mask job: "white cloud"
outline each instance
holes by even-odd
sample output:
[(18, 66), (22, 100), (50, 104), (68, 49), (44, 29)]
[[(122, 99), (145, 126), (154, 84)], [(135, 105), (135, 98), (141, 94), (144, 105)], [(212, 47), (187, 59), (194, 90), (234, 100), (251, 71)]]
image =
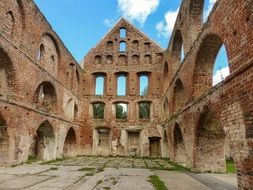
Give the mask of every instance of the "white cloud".
[(159, 0), (117, 0), (118, 4), (118, 10), (123, 16), (132, 21), (136, 21), (140, 23), (140, 24), (144, 24), (148, 16), (156, 10), (159, 5)]
[(171, 34), (173, 30), (179, 10), (179, 9), (175, 10), (171, 10), (167, 12), (166, 12), (164, 16), (165, 20), (161, 21), (158, 24), (157, 22), (156, 29), (157, 29), (159, 33), (158, 35), (161, 36), (165, 37), (167, 40)]
[(217, 84), (226, 78), (230, 73), (229, 67), (225, 67), (221, 69), (216, 71), (216, 72), (213, 76), (213, 86)]
[(205, 8), (203, 15), (204, 13), (204, 22), (206, 22), (209, 15), (212, 10), (212, 9), (214, 5), (217, 0), (209, 0), (208, 3), (208, 5), (206, 9)]
[(103, 22), (104, 25), (108, 27), (112, 27), (113, 26), (115, 21), (112, 19), (104, 19)]

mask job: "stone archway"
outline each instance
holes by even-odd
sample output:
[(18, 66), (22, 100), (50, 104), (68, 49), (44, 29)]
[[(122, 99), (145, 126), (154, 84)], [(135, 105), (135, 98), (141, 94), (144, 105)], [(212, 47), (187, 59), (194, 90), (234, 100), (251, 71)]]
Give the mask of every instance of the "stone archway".
[(75, 130), (71, 127), (68, 131), (67, 135), (66, 135), (63, 151), (63, 156), (71, 157), (76, 155), (76, 137)]
[(224, 172), (226, 172), (225, 148), (225, 134), (221, 125), (221, 123), (219, 119), (214, 112), (211, 111), (208, 107), (204, 107), (204, 109), (200, 116), (199, 122), (197, 127), (196, 138), (196, 146), (195, 169), (199, 171)]
[(177, 123), (174, 128), (174, 160), (177, 162), (182, 163), (186, 163), (186, 154), (184, 141), (182, 133), (179, 125)]
[(37, 158), (37, 159), (46, 160), (50, 160), (55, 159), (56, 148), (55, 145), (55, 137), (54, 133), (53, 128), (49, 122), (48, 121), (44, 121), (39, 127), (36, 132), (34, 147), (34, 156), (38, 157)]

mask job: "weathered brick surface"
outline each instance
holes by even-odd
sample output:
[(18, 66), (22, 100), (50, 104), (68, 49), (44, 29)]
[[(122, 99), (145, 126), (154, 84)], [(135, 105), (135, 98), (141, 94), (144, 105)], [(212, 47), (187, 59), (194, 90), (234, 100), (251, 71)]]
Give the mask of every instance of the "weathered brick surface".
[[(178, 157), (179, 148), (175, 145), (175, 127), (179, 126), (183, 137), (186, 156), (185, 163), (194, 170), (203, 171), (224, 171), (225, 167), (225, 158), (230, 156), (235, 160), (238, 174), (238, 183), (239, 189), (253, 189), (252, 160), (253, 160), (252, 151), (252, 90), (253, 78), (252, 69), (252, 2), (239, 0), (234, 1), (224, 0), (217, 1), (206, 23), (202, 24), (201, 17), (203, 12), (202, 8), (204, 1), (184, 0), (181, 7), (168, 49), (164, 52), (164, 90), (162, 103), (166, 120), (163, 124), (167, 131), (169, 139), (169, 154), (174, 161), (182, 161), (182, 157)], [(222, 44), (224, 44), (228, 55), (230, 71), (231, 74), (221, 83), (212, 88), (212, 75), (214, 63), (217, 53)], [(181, 64), (178, 52), (183, 44), (184, 47), (185, 57)], [(179, 89), (178, 81), (182, 82)], [(208, 114), (205, 109), (209, 110)], [(230, 145), (225, 148), (226, 144)]]
[[(0, 165), (21, 163), (27, 160), (29, 155), (48, 160), (67, 155), (90, 154), (132, 155), (151, 156), (156, 149), (158, 155), (168, 156), (173, 160), (183, 163), (197, 171), (207, 171), (220, 172), (225, 170), (225, 159), (231, 157), (235, 160), (237, 171), (239, 189), (253, 189), (253, 84), (253, 52), (252, 17), (253, 3), (249, 0), (217, 0), (215, 5), (206, 23), (202, 23), (203, 8), (204, 0), (183, 0), (168, 48), (164, 51), (146, 36), (123, 19), (102, 39), (100, 43), (87, 54), (81, 63), (83, 68), (79, 66), (34, 3), (30, 0), (0, 0), (0, 161)], [(215, 58), (222, 44), (226, 47), (231, 75), (221, 83), (212, 88), (212, 75)], [(124, 120), (116, 120), (114, 105), (118, 102), (128, 103), (128, 117)], [(105, 119), (97, 120), (92, 117), (92, 106), (94, 102), (105, 102)], [(150, 119), (138, 119), (138, 103), (143, 101), (151, 103), (151, 110)], [(127, 78), (127, 96), (117, 96), (117, 77), (123, 73)], [(139, 77), (142, 72), (149, 77), (148, 96), (139, 96)], [(105, 91), (103, 96), (95, 96), (95, 75), (103, 75), (105, 79)], [(122, 40), (127, 44), (127, 52), (119, 52), (119, 45)], [(127, 32), (126, 38), (120, 38), (119, 31), (123, 27)], [(183, 45), (185, 54), (184, 61), (181, 60), (181, 49)], [(159, 146), (149, 143), (157, 141), (153, 139), (160, 140)]]
[[(85, 91), (84, 103), (88, 109), (84, 111), (88, 126), (94, 128), (94, 132), (99, 128), (103, 127), (110, 129), (108, 136), (108, 142), (107, 147), (103, 147), (105, 154), (120, 155), (130, 155), (131, 144), (132, 139), (130, 131), (135, 130), (140, 131), (138, 142), (136, 146), (138, 155), (146, 156), (150, 156), (149, 143), (149, 137), (161, 137), (161, 135), (157, 130), (156, 126), (160, 124), (161, 120), (161, 116), (159, 107), (160, 103), (160, 95), (162, 91), (160, 82), (162, 77), (160, 69), (162, 61), (162, 54), (163, 50), (145, 35), (139, 31), (127, 21), (122, 18), (111, 31), (102, 39), (100, 43), (89, 52), (85, 57), (82, 62), (84, 69)], [(115, 110), (114, 106), (116, 102), (126, 103), (128, 107), (128, 114), (127, 119), (123, 120), (116, 119)], [(105, 114), (103, 120), (94, 119), (92, 113), (92, 103), (101, 102), (105, 103)], [(150, 102), (151, 108), (150, 119), (139, 119), (138, 103), (143, 101)], [(139, 78), (141, 74), (145, 74), (149, 77), (148, 96), (139, 96)], [(126, 75), (126, 96), (117, 96), (117, 79), (120, 74)], [(104, 95), (100, 96), (95, 96), (95, 89), (96, 77), (100, 75), (105, 77)], [(95, 133), (93, 145), (93, 154), (97, 154), (97, 149), (99, 133)], [(126, 42), (126, 52), (119, 52), (120, 42)], [(120, 38), (120, 28), (126, 29), (126, 38)], [(104, 154), (100, 150), (99, 154)], [(108, 154), (108, 146), (110, 150)], [(110, 59), (108, 61), (108, 55)]]

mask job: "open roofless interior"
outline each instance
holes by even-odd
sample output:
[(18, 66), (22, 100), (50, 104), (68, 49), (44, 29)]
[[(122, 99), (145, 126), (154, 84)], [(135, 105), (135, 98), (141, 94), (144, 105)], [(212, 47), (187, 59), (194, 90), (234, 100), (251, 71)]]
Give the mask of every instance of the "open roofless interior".
[[(205, 0), (183, 0), (167, 48), (163, 49), (126, 19), (122, 18), (117, 22), (100, 42), (86, 54), (80, 64), (76, 61), (32, 0), (0, 0), (0, 185), (0, 189), (129, 189), (154, 189), (152, 182), (157, 176), (164, 181), (168, 189), (178, 190), (191, 188), (185, 179), (197, 189), (228, 189), (253, 190), (253, 184), (253, 13), (253, 0), (217, 0), (209, 16), (203, 10)], [(227, 59), (228, 74), (224, 76), (220, 72), (220, 81), (215, 78), (217, 61), (221, 55)], [(227, 173), (231, 165), (235, 166), (233, 176), (228, 180), (220, 177), (217, 173)], [(91, 181), (100, 171), (104, 177), (102, 181)], [(32, 170), (28, 164), (32, 159), (37, 161)], [(168, 173), (172, 170), (189, 171), (188, 175), (179, 172)], [(20, 185), (18, 175), (19, 171), (25, 182)], [(59, 173), (63, 172), (67, 173), (64, 180)], [(185, 184), (185, 188), (176, 185), (180, 183)], [(231, 178), (234, 183), (226, 184)], [(191, 172), (202, 172), (199, 175)], [(58, 176), (53, 179), (49, 176)], [(44, 176), (39, 174), (46, 172)]]

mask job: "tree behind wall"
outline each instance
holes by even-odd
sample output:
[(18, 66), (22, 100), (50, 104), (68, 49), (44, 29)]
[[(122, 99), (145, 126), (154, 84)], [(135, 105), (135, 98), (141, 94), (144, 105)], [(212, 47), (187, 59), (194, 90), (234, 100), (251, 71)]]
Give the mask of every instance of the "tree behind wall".
[(96, 119), (103, 119), (104, 117), (104, 111), (105, 105), (101, 103), (96, 103), (98, 104), (93, 104), (93, 118)]

